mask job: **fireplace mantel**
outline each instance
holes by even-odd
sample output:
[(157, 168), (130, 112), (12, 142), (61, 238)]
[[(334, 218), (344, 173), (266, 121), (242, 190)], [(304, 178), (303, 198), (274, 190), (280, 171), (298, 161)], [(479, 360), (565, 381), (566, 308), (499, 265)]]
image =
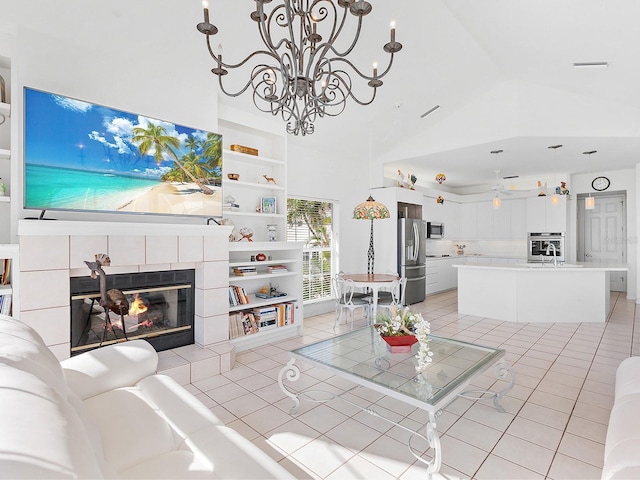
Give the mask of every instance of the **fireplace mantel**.
[(222, 226), (214, 224), (208, 225), (149, 223), (115, 222), (96, 222), (53, 220), (20, 220), (18, 230), (18, 236), (61, 235), (65, 236), (72, 235), (109, 235), (128, 236), (132, 235), (173, 236), (177, 234), (189, 236), (197, 235), (204, 236), (223, 236), (227, 238), (231, 234), (233, 226)]
[(19, 318), (36, 329), (57, 357), (61, 359), (70, 357), (70, 296), (69, 277), (88, 275), (89, 271), (83, 261), (93, 260), (95, 253), (107, 253), (111, 259), (111, 266), (105, 268), (107, 274), (158, 271), (192, 268), (196, 271), (195, 300), (195, 341), (199, 346), (227, 353), (227, 358), (220, 358), (220, 371), (228, 370), (233, 348), (229, 346), (228, 313), (228, 280), (229, 236), (232, 231), (231, 226), (160, 223), (101, 222), (36, 220), (20, 220), (18, 228), (20, 251), (20, 290), (21, 297)]

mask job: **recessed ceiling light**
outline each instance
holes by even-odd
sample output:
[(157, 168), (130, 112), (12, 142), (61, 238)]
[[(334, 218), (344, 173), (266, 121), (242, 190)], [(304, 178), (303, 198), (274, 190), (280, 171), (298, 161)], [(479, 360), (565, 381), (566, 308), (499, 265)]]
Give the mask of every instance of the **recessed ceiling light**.
[(420, 118), (424, 118), (428, 115), (432, 113), (441, 107), (439, 106), (441, 105), (436, 105), (430, 109), (421, 115), (420, 114)]
[(573, 65), (574, 68), (607, 68), (608, 66), (608, 62), (574, 62)]

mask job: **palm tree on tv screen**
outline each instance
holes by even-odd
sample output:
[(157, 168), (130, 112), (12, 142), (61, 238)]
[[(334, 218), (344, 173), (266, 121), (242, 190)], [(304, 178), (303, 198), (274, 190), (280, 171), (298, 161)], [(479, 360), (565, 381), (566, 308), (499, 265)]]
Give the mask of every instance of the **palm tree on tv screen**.
[(160, 125), (156, 125), (150, 122), (147, 128), (141, 127), (134, 127), (131, 142), (137, 144), (140, 155), (146, 155), (154, 146), (154, 158), (158, 166), (164, 159), (161, 153), (165, 152), (193, 183), (197, 184), (204, 194), (210, 195), (214, 193), (213, 191), (186, 169), (179, 159), (175, 151), (180, 149), (180, 141), (178, 138), (168, 135), (165, 128)]

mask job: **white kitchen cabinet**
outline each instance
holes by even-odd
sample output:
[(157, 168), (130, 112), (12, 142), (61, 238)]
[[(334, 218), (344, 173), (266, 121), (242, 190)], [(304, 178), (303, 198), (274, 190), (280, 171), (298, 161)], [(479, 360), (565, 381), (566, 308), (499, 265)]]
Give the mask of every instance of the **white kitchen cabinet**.
[(447, 290), (452, 289), (457, 287), (457, 270), (452, 266), (455, 264), (465, 263), (465, 259), (456, 257), (446, 257), (442, 258), (427, 259), (426, 266), (427, 279), (426, 292), (428, 295)]
[(553, 203), (553, 196), (531, 197), (527, 199), (527, 206), (526, 210), (527, 222), (527, 232), (566, 232), (567, 226), (567, 195), (560, 195), (557, 204)]
[(511, 239), (511, 208), (512, 200), (503, 200), (499, 209), (492, 209), (493, 217), (493, 232), (492, 239)]
[(522, 240), (526, 239), (527, 233), (527, 203), (525, 198), (514, 199), (509, 200), (510, 210), (510, 239), (518, 240)]
[(486, 240), (492, 239), (494, 235), (494, 210), (492, 202), (483, 201), (485, 202), (477, 202), (477, 216), (476, 220), (477, 224), (477, 239)]
[(476, 239), (478, 236), (477, 222), (478, 216), (478, 204), (475, 202), (470, 202), (461, 204), (460, 213), (460, 238), (465, 240), (470, 239)]

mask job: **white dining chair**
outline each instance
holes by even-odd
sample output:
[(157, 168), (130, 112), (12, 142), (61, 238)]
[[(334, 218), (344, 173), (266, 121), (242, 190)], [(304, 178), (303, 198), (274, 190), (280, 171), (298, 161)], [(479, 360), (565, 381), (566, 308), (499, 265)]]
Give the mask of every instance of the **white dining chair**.
[[(355, 299), (365, 299), (370, 302), (371, 302), (371, 300), (372, 296), (370, 292), (364, 292), (356, 291), (356, 289), (355, 288), (353, 294), (352, 298)], [(341, 271), (335, 276), (342, 278), (343, 275), (345, 275), (345, 272)]]
[(378, 309), (385, 309), (389, 310), (392, 306), (396, 308), (401, 308), (405, 305), (406, 277), (403, 277), (393, 282), (388, 296), (383, 297), (378, 299)]
[(362, 298), (358, 297), (354, 298), (354, 286), (353, 281), (344, 279), (340, 276), (336, 275), (333, 280), (336, 299), (336, 304), (335, 308), (336, 314), (336, 318), (333, 329), (335, 329), (338, 324), (342, 323), (343, 312), (347, 311), (346, 321), (350, 316), (351, 324), (352, 330), (355, 316), (355, 311), (359, 309), (363, 309), (363, 317), (368, 318), (369, 315), (370, 305), (368, 298)]

